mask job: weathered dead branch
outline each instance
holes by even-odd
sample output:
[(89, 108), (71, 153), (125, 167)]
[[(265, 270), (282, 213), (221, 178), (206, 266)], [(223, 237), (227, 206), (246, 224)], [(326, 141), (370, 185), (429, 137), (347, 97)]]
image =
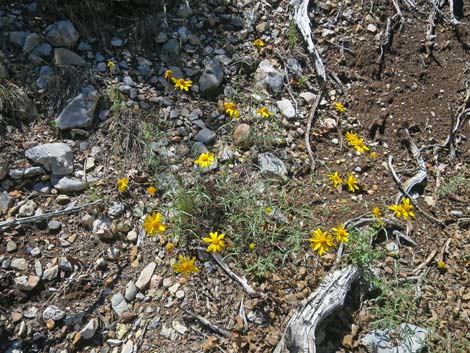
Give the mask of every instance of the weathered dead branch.
[(245, 277), (240, 277), (240, 276), (233, 272), (227, 264), (223, 262), (221, 255), (217, 253), (211, 253), (213, 258), (219, 266), (223, 269), (226, 274), (241, 285), (247, 294), (251, 297), (259, 297), (262, 295), (261, 294), (255, 291), (248, 283)]
[(350, 289), (351, 285), (358, 279), (360, 270), (355, 266), (349, 266), (329, 273), (320, 285), (305, 301), (303, 305), (300, 309), (296, 310), (288, 322), (285, 330), (273, 352), (276, 353), (281, 353), (286, 346), (290, 352), (305, 353), (316, 353), (316, 338), (315, 331), (319, 323), (336, 310), (343, 308), (345, 298)]
[(203, 317), (197, 314), (185, 309), (182, 307), (180, 307), (181, 310), (188, 315), (196, 319), (204, 326), (208, 328), (212, 331), (224, 337), (228, 337), (230, 334), (230, 332), (224, 329), (220, 328)]
[(70, 207), (60, 210), (38, 215), (10, 220), (0, 222), (0, 228), (12, 226), (40, 221), (67, 214), (75, 213), (88, 208), (92, 206), (100, 203), (104, 201), (100, 199), (96, 201), (82, 205), (74, 207)]
[(305, 134), (305, 145), (311, 161), (311, 171), (314, 172), (316, 167), (316, 161), (311, 147), (310, 140), (310, 133), (314, 117), (317, 109), (322, 97), (322, 92), (321, 90), (317, 96), (308, 118)]
[(313, 36), (310, 24), (311, 25), (308, 14), (308, 8), (309, 0), (292, 0), (291, 3), (294, 7), (294, 19), (304, 39), (307, 44), (307, 50), (312, 56), (314, 62), (315, 68), (317, 75), (324, 83), (327, 79), (325, 67), (313, 41)]

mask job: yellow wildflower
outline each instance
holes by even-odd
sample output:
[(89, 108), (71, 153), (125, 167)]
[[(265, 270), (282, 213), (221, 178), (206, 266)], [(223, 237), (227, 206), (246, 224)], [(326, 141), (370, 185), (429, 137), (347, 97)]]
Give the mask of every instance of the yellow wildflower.
[(382, 214), (380, 208), (376, 206), (374, 206), (372, 211), (377, 220), (380, 220), (382, 216)]
[(335, 102), (334, 105), (336, 109), (340, 112), (346, 112), (347, 110), (342, 103), (338, 102)]
[(168, 253), (170, 253), (174, 250), (175, 246), (174, 245), (172, 242), (168, 242), (165, 247), (165, 248)]
[(357, 184), (357, 180), (353, 174), (352, 173), (348, 173), (348, 178), (346, 184), (347, 182), (348, 187), (348, 191), (353, 192), (359, 190), (359, 186)]
[(187, 276), (189, 273), (194, 272), (198, 272), (198, 268), (194, 265), (194, 263), (196, 259), (195, 257), (186, 257), (180, 254), (179, 257), (179, 262), (177, 262), (172, 265), (174, 268), (174, 272), (177, 273), (183, 273), (184, 276)]
[(437, 267), (442, 270), (443, 269), (446, 267), (446, 263), (445, 262), (441, 260), (442, 261), (438, 261), (437, 263)]
[(136, 105), (133, 106), (133, 109), (136, 111), (140, 111), (140, 106), (136, 104)]
[(172, 78), (172, 70), (168, 69), (167, 69), (164, 74), (164, 78), (168, 80), (168, 79)]
[(352, 145), (354, 145), (359, 138), (357, 134), (355, 132), (349, 131), (350, 132), (346, 132), (345, 136), (347, 141)]
[(156, 193), (157, 189), (153, 186), (149, 186), (146, 190), (148, 194), (152, 195), (152, 196)]
[(225, 112), (229, 114), (230, 116), (238, 118), (239, 116), (239, 111), (236, 104), (233, 102), (229, 101), (224, 103)]
[(265, 208), (265, 212), (268, 214), (270, 214), (272, 211), (272, 207), (269, 207), (269, 206)]
[(377, 152), (373, 151), (375, 152), (371, 152), (370, 155), (370, 157), (375, 159), (376, 157), (377, 159)]
[(129, 179), (125, 177), (124, 178), (118, 179), (116, 183), (119, 191), (122, 193), (124, 193), (128, 188), (129, 183)]
[(311, 247), (312, 247), (313, 251), (317, 251), (320, 256), (326, 251), (328, 251), (330, 247), (335, 246), (335, 245), (334, 241), (332, 237), (328, 232), (324, 231), (322, 231), (319, 227), (312, 232), (313, 237), (309, 239)]
[(212, 252), (216, 253), (221, 251), (225, 246), (224, 240), (223, 240), (225, 236), (224, 234), (220, 234), (217, 232), (210, 232), (209, 237), (206, 237), (202, 239), (205, 242), (210, 244), (207, 249), (208, 252)]
[(266, 45), (264, 41), (263, 40), (258, 38), (259, 39), (257, 39), (253, 41), (253, 45), (259, 47), (264, 47)]
[(332, 228), (332, 230), (334, 233), (337, 241), (340, 242), (346, 243), (348, 242), (349, 232), (345, 229), (343, 224), (341, 222), (336, 228)]
[(395, 212), (395, 216), (398, 217), (402, 216), (406, 221), (411, 215), (411, 217), (415, 217), (415, 215), (413, 211), (412, 212), (413, 206), (410, 202), (410, 199), (406, 197), (403, 197), (402, 202), (401, 204), (393, 205), (389, 206), (389, 209)]
[(189, 87), (193, 86), (192, 85), (192, 81), (190, 80), (186, 80), (183, 78), (177, 78), (171, 77), (171, 79), (175, 85), (176, 88), (180, 88), (181, 90), (188, 91)]
[(263, 117), (270, 117), (268, 116), (275, 114), (272, 112), (270, 112), (266, 106), (262, 106), (256, 110), (256, 113), (259, 114)]
[(160, 213), (154, 212), (151, 214), (147, 214), (144, 220), (143, 225), (144, 228), (146, 232), (152, 236), (154, 236), (157, 232), (161, 233), (165, 231), (167, 227), (166, 225), (162, 223), (163, 219), (162, 215)]
[(330, 174), (329, 173), (328, 178), (333, 182), (334, 186), (335, 187), (336, 187), (343, 184), (343, 180), (341, 178), (338, 173), (338, 171), (334, 172), (336, 173)]
[(107, 66), (110, 70), (114, 69), (115, 65), (113, 61), (109, 61), (107, 62)]
[(252, 251), (256, 246), (256, 244), (254, 243), (250, 243), (249, 246), (249, 247)]
[(210, 166), (214, 164), (215, 155), (213, 153), (209, 152), (204, 152), (199, 155), (198, 159), (195, 160), (194, 163), (199, 165), (202, 167), (206, 167)]

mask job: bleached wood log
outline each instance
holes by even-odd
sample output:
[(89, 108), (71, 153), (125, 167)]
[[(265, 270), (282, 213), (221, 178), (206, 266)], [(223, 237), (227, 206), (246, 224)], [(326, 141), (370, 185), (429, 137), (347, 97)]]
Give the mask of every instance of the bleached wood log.
[(302, 307), (295, 312), (288, 322), (286, 328), (273, 353), (281, 353), (286, 347), (289, 352), (304, 353), (316, 353), (316, 340), (315, 331), (320, 322), (335, 311), (339, 310), (343, 307), (346, 296), (349, 291), (351, 286), (359, 277), (359, 267), (351, 265), (343, 269), (338, 270), (329, 273), (320, 285), (305, 301)]
[(316, 48), (313, 41), (313, 36), (311, 28), (311, 23), (308, 16), (308, 8), (309, 0), (291, 0), (291, 3), (294, 7), (294, 19), (304, 39), (307, 44), (307, 51), (311, 54), (314, 61), (315, 69), (317, 74), (322, 80), (324, 83), (326, 80), (326, 73), (325, 68), (317, 49)]

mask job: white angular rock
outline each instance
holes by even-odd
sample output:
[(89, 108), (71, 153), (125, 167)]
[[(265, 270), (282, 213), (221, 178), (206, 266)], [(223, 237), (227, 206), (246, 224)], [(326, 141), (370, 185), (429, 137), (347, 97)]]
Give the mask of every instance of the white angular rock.
[(23, 291), (30, 291), (34, 289), (38, 284), (40, 280), (41, 279), (37, 276), (32, 275), (28, 276), (24, 276), (16, 277), (15, 279), (15, 283), (18, 288)]
[(99, 322), (98, 321), (96, 318), (92, 318), (87, 324), (80, 332), (81, 337), (86, 340), (91, 339), (95, 334), (98, 327)]
[(281, 93), (283, 88), (283, 83), (285, 75), (273, 67), (269, 60), (265, 59), (259, 65), (256, 71), (254, 79), (254, 84), (255, 88), (268, 91), (272, 93), (277, 94)]
[(25, 152), (25, 156), (33, 162), (40, 164), (48, 171), (55, 175), (66, 175), (73, 172), (73, 153), (71, 147), (65, 143), (49, 143), (47, 144), (39, 145), (29, 149)]
[(55, 306), (48, 306), (44, 311), (42, 316), (44, 321), (51, 320), (57, 321), (63, 319), (65, 316), (65, 312)]
[(276, 102), (277, 106), (282, 114), (286, 117), (289, 118), (294, 118), (296, 114), (295, 109), (292, 104), (290, 100), (286, 99), (282, 99), (282, 100)]
[(124, 312), (129, 311), (129, 309), (127, 303), (125, 299), (121, 293), (115, 293), (111, 299), (111, 304), (113, 309), (118, 316), (121, 317)]
[(69, 193), (75, 192), (79, 192), (85, 190), (87, 186), (87, 183), (80, 180), (76, 178), (72, 178), (67, 176), (61, 177), (55, 177), (55, 176), (51, 178), (51, 185), (58, 190), (62, 192), (71, 192)]
[(140, 290), (143, 290), (148, 284), (149, 283), (154, 272), (156, 267), (156, 263), (155, 262), (151, 262), (143, 269), (136, 283), (135, 282), (136, 287)]
[(284, 163), (280, 159), (270, 152), (259, 154), (258, 158), (258, 162), (261, 174), (267, 177), (278, 177), (285, 178), (287, 174), (287, 169)]

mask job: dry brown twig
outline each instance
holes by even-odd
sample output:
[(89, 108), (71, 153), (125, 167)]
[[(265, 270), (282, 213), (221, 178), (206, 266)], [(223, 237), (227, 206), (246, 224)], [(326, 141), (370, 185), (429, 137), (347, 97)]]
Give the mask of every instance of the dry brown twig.
[(228, 337), (230, 334), (230, 332), (224, 329), (220, 328), (203, 317), (197, 314), (185, 309), (182, 307), (180, 307), (181, 310), (188, 315), (196, 319), (204, 326), (224, 337)]

